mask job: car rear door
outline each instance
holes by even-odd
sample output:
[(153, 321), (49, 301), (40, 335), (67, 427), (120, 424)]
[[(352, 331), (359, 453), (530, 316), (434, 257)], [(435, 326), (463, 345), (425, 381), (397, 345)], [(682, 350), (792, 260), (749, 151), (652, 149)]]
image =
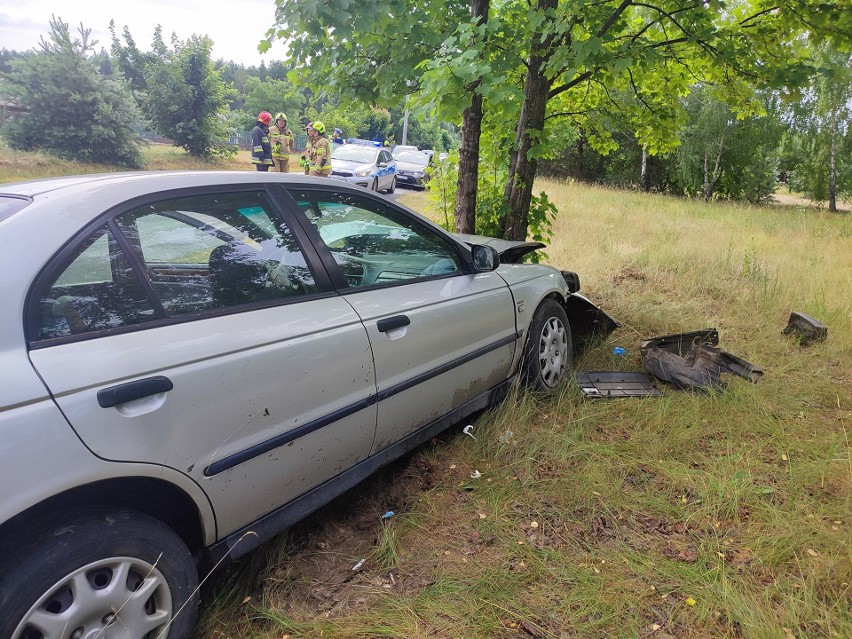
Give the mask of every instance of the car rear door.
[(371, 342), (375, 365), (379, 406), (375, 453), (482, 394), (507, 378), (516, 346), (515, 315), (511, 292), (496, 272), (472, 273), (455, 243), (419, 219), (374, 197), (307, 190), (292, 190), (295, 205), (306, 217), (317, 234), (314, 244), (322, 243), (329, 249), (330, 270), (340, 269), (343, 296), (363, 321)]
[(334, 292), (314, 250), (286, 224), (268, 192), (255, 189), (197, 194), (134, 205), (98, 221), (67, 248), (40, 277), (31, 299), (28, 330), (32, 362), (83, 442), (97, 455), (107, 460), (143, 462), (174, 468), (192, 478), (205, 490), (215, 508), (219, 536), (238, 529), (367, 457), (376, 427), (375, 382), (371, 349), (365, 329), (351, 306)]

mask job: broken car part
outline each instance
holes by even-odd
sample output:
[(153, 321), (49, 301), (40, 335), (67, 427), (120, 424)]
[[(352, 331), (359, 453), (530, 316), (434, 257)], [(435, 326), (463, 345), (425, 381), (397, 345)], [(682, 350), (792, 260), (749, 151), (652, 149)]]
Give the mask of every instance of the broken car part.
[(786, 335), (792, 335), (798, 338), (800, 345), (805, 346), (818, 341), (826, 341), (828, 334), (828, 330), (826, 326), (819, 321), (805, 313), (794, 311), (791, 314), (787, 325), (782, 333)]
[(641, 347), (643, 366), (649, 374), (680, 389), (694, 388), (703, 389), (723, 389), (726, 385), (721, 377), (721, 373), (733, 373), (755, 384), (763, 374), (763, 370), (738, 357), (716, 347), (718, 343), (718, 330), (711, 328), (687, 333), (668, 335), (644, 341)]
[(662, 392), (654, 386), (652, 379), (647, 374), (640, 372), (610, 371), (585, 371), (576, 373), (575, 380), (585, 397), (604, 398), (662, 396)]

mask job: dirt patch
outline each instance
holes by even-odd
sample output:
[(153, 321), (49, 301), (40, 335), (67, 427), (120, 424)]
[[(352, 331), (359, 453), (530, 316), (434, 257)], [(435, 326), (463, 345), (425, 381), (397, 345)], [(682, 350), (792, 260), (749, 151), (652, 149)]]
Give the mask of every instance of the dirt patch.
[(648, 276), (636, 267), (628, 265), (624, 265), (612, 278), (612, 282), (614, 286), (618, 286), (630, 281), (637, 281), (642, 282), (647, 281)]
[[(825, 208), (827, 211), (827, 202), (816, 202), (803, 197), (785, 193), (776, 193), (769, 200), (770, 203), (778, 206), (797, 207)], [(838, 211), (848, 212), (852, 211), (852, 203), (837, 201), (837, 207)]]
[(383, 567), (382, 551), (387, 551), (388, 536), (393, 534), (393, 519), (405, 511), (422, 491), (430, 489), (434, 482), (432, 465), (423, 452), (417, 452), (385, 469), (352, 491), (339, 498), (290, 530), (287, 551), (284, 557), (271, 568), (259, 594), (270, 607), (286, 614), (297, 621), (313, 619), (320, 616), (335, 617), (365, 606), (376, 596), (388, 591), (407, 592), (421, 589), (430, 583), (428, 577)]

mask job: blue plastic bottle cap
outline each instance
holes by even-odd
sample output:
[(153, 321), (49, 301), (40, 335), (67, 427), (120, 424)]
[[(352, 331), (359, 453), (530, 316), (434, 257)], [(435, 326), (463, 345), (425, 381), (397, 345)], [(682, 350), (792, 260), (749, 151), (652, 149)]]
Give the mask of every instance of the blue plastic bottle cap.
[(625, 356), (627, 352), (625, 348), (618, 346), (612, 349), (613, 354), (617, 356)]

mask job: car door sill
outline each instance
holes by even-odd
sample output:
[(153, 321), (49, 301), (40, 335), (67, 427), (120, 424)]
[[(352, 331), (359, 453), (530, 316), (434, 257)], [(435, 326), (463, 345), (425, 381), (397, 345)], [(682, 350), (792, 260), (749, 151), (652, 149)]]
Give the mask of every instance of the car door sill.
[(504, 397), (514, 380), (513, 376), (390, 446), (360, 462), (356, 465), (252, 523), (228, 535), (208, 548), (201, 561), (202, 575), (226, 558), (235, 559), (247, 553), (330, 502), (335, 498), (355, 486), (382, 467), (397, 459), (451, 426), (478, 411), (489, 407)]

